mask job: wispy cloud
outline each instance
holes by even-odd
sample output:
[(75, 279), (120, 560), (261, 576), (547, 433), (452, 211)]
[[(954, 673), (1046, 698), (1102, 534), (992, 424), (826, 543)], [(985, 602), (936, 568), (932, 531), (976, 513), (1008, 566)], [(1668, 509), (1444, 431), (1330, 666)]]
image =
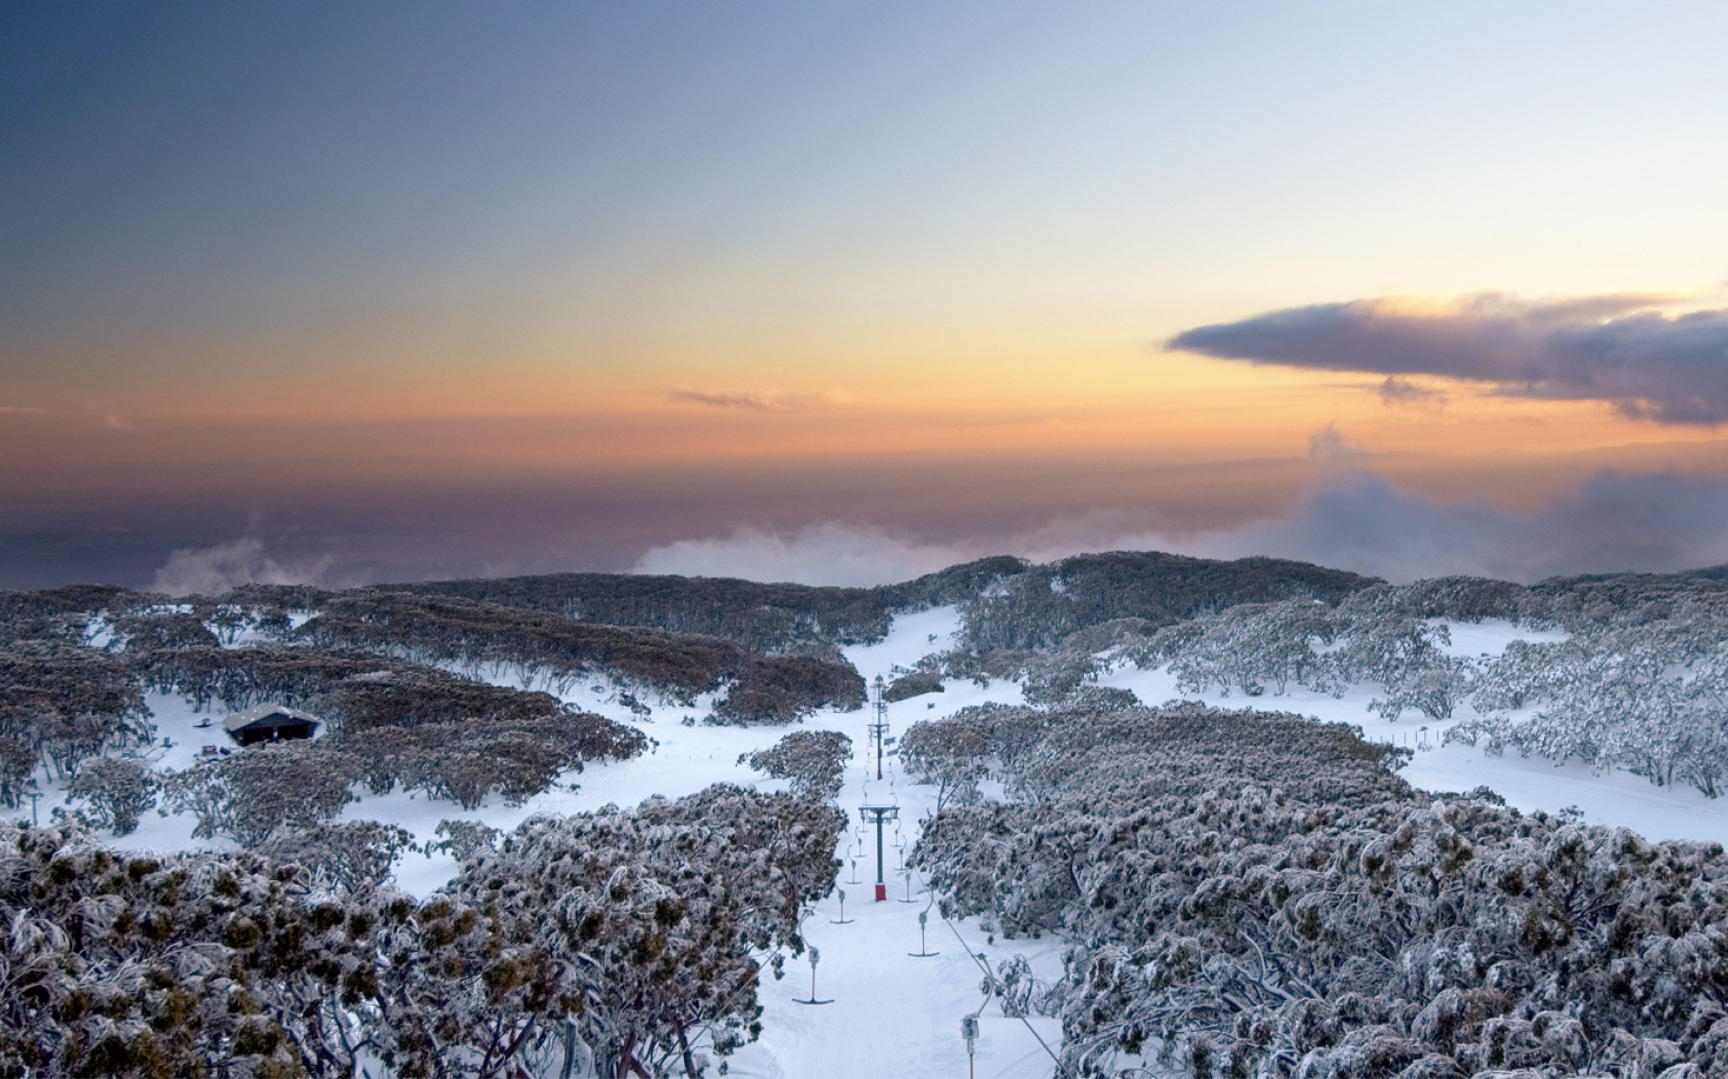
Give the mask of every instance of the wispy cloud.
[(173, 551), (166, 564), (156, 573), (152, 590), (174, 596), (198, 595), (218, 596), (244, 583), (324, 585), (333, 561), (327, 558), (308, 563), (282, 564), (265, 555), (262, 541), (254, 537), (246, 537), (204, 548), (186, 548)]
[(1366, 458), (1366, 451), (1360, 446), (1349, 440), (1334, 424), (1329, 422), (1310, 436), (1308, 443), (1308, 457), (1325, 468), (1349, 467)]
[(81, 409), (50, 408), (37, 406), (0, 404), (0, 416), (17, 416), (46, 417), (56, 421), (80, 424), (93, 424), (105, 430), (117, 432), (131, 432), (136, 430), (136, 424), (132, 418), (107, 406), (94, 404)]
[(673, 401), (716, 408), (735, 409), (768, 413), (796, 413), (813, 411), (834, 406), (842, 402), (843, 396), (834, 392), (750, 391), (673, 389), (668, 395)]
[(1628, 294), (1529, 302), (1501, 294), (1482, 294), (1448, 301), (1377, 298), (1280, 310), (1239, 321), (1198, 327), (1171, 337), (1165, 347), (1223, 358), (1332, 371), (1366, 372), (1389, 375), (1381, 396), (1410, 395), (1400, 376), (1425, 375), (1487, 383), (1501, 393), (1610, 403), (1626, 416), (1668, 424), (1717, 425), (1728, 421), (1728, 308), (1672, 314), (1659, 308), (1673, 298)]
[(908, 536), (873, 526), (838, 522), (824, 522), (787, 533), (740, 526), (724, 536), (680, 541), (650, 549), (637, 562), (634, 573), (741, 578), (760, 581), (842, 586), (867, 586), (908, 580), (975, 557), (969, 546), (922, 542)]
[(1418, 384), (1406, 379), (1390, 375), (1377, 387), (1377, 393), (1383, 403), (1391, 407), (1422, 408), (1438, 408), (1446, 403), (1448, 397), (1444, 392)]

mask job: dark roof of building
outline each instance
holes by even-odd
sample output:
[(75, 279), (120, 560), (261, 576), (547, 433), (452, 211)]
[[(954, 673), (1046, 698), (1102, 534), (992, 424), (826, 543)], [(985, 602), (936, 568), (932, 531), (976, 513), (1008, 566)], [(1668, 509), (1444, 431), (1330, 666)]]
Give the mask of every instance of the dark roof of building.
[(224, 729), (231, 733), (241, 730), (263, 720), (280, 715), (292, 722), (301, 722), (316, 726), (321, 725), (323, 720), (309, 713), (281, 705), (265, 704), (226, 717), (223, 722)]

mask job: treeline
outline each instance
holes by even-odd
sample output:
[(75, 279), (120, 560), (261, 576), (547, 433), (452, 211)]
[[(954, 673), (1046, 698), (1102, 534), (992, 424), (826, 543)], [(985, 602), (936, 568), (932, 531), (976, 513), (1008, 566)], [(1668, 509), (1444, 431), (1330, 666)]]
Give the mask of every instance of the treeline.
[(306, 709), (331, 724), (323, 739), (271, 749), (272, 762), (255, 765), (256, 750), (201, 764), (170, 779), (164, 789), (172, 805), (196, 814), (200, 836), (226, 835), (241, 842), (255, 842), (277, 827), (300, 826), (332, 817), (348, 800), (348, 786), (361, 781), (375, 795), (395, 789), (418, 790), (472, 809), (494, 793), (516, 803), (545, 790), (557, 775), (595, 759), (627, 759), (645, 750), (648, 740), (639, 731), (596, 715), (571, 710), (549, 694), (487, 684), (395, 659), (370, 654), (262, 643), (242, 648), (166, 648), (126, 653), (143, 684), (157, 692), (181, 694), (205, 708), (218, 700), (233, 712), (266, 702)]
[(1346, 595), (1375, 583), (1374, 579), (1304, 563), (1266, 558), (1249, 558), (1226, 562), (1155, 552), (1116, 552), (1075, 556), (1045, 565), (1030, 566), (982, 590), (963, 605), (966, 648), (978, 652), (1000, 649), (1031, 651), (1052, 649), (1070, 635), (1091, 626), (1127, 618), (1142, 619), (1156, 626), (1171, 624), (1207, 611), (1247, 602), (1263, 602), (1299, 597), (1335, 604)]
[[(1021, 677), (1029, 701), (1055, 705), (1090, 687), (1089, 680), (1119, 665), (1169, 668), (1183, 693), (1252, 697), (1281, 695), (1296, 687), (1340, 696), (1348, 687), (1373, 683), (1380, 691), (1368, 708), (1389, 720), (1413, 712), (1431, 722), (1448, 721), (1465, 701), (1479, 714), (1447, 732), (1447, 738), (1606, 769), (1623, 767), (1660, 785), (1687, 784), (1713, 798), (1728, 790), (1728, 588), (1714, 579), (1683, 576), (1595, 578), (1528, 588), (1505, 582), (1456, 577), (1358, 590), (1333, 605), (1309, 598), (1238, 604), (1159, 628), (1146, 619), (1124, 619), (1087, 627), (1045, 653), (999, 651), (948, 656), (943, 667), (950, 673)], [(1495, 656), (1454, 655), (1448, 625), (1500, 618), (1532, 633)]]
[(391, 585), (387, 590), (464, 599), (598, 624), (646, 628), (732, 640), (757, 653), (778, 654), (801, 652), (829, 655), (834, 646), (876, 642), (886, 635), (895, 612), (963, 602), (1002, 577), (1022, 572), (1025, 562), (1002, 555), (963, 564), (907, 582), (875, 588), (820, 587), (791, 584), (773, 584), (725, 578), (599, 574), (564, 574)]
[(1728, 791), (1728, 592), (1720, 589), (1626, 593), (1618, 587), (1586, 590), (1576, 608), (1564, 612), (1576, 630), (1562, 641), (1516, 642), (1477, 675), (1471, 692), (1480, 717), (1448, 732), (1448, 737), (1484, 745), (1489, 752), (1515, 751), (1560, 760), (1576, 759), (1599, 769), (1624, 768), (1661, 785), (1687, 784), (1713, 798)]
[(125, 594), (119, 588), (80, 587), (28, 593), (0, 592), (0, 804), (16, 809), (30, 785), (32, 774), (40, 765), (64, 781), (74, 777), (82, 760), (110, 751), (145, 745), (151, 738), (150, 714), (132, 672), (121, 659), (82, 643), (92, 615)]
[(594, 624), (660, 630), (672, 633), (724, 639), (761, 653), (789, 653), (881, 639), (887, 633), (892, 612), (878, 590), (859, 588), (823, 588), (786, 584), (767, 584), (733, 579), (599, 574), (557, 574), (510, 578), (465, 580), (394, 586), (393, 590), (423, 596), (468, 600)]
[(863, 678), (844, 659), (795, 654), (762, 656), (727, 638), (593, 624), (561, 616), (467, 600), (401, 593), (351, 593), (330, 599), (320, 613), (300, 628), (295, 636), (327, 650), (360, 650), (399, 657), (416, 663), (450, 665), (474, 677), (509, 673), (525, 684), (540, 684), (560, 694), (597, 677), (611, 677), (636, 691), (654, 691), (688, 704), (699, 694), (730, 687), (714, 709), (720, 721), (742, 723), (789, 723), (823, 707), (856, 708), (864, 702)]
[(1461, 1077), (1485, 1071), (1531, 1069), (1542, 1074), (1715, 1075), (1728, 1066), (1728, 1016), (1720, 1001), (1728, 980), (1728, 860), (1717, 845), (1647, 842), (1632, 833), (1505, 809), (1484, 793), (1435, 799), (1410, 790), (1386, 769), (1394, 752), (1300, 718), (1186, 707), (1112, 712), (1010, 710), (958, 718), (983, 734), (983, 756), (1016, 800), (947, 809), (928, 824), (912, 860), (929, 873), (950, 914), (986, 914), (1009, 936), (1061, 931), (1074, 943), (1059, 982), (1039, 985), (1022, 963), (1007, 966), (1000, 986), (1011, 1005), (1061, 1016), (1068, 1074), (1102, 1076), (1153, 1064), (1201, 1075)]
[(0, 1075), (352, 1076), (380, 1062), (395, 1076), (500, 1076), (584, 1072), (608, 1077), (689, 1075), (757, 1035), (757, 966), (803, 950), (798, 926), (805, 907), (832, 887), (841, 814), (812, 800), (717, 787), (680, 801), (650, 800), (634, 810), (606, 809), (565, 819), (534, 818), (496, 845), (479, 836), (454, 883), (422, 903), (361, 877), (345, 887), (299, 864), (246, 854), (137, 854), (108, 851), (76, 824), (41, 829), (0, 821), (0, 916), (7, 928), (6, 991), (0, 995)]

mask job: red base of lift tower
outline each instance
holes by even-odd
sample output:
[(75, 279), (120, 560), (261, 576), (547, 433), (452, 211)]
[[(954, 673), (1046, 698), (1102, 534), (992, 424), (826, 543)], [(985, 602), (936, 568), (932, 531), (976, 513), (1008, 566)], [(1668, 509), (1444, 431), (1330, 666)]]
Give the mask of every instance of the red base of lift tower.
[(883, 822), (898, 819), (898, 806), (860, 806), (861, 821), (866, 824), (874, 824), (876, 829), (877, 863), (877, 879), (875, 883), (875, 901), (884, 903), (887, 899), (887, 892), (884, 875), (883, 840)]

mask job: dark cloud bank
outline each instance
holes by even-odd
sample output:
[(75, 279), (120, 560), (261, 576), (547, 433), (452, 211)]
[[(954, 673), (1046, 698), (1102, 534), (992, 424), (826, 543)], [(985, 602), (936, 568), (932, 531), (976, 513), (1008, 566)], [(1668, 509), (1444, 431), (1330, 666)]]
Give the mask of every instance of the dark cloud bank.
[(1408, 396), (1411, 388), (1397, 376), (1428, 375), (1485, 383), (1506, 394), (1607, 402), (1629, 417), (1669, 424), (1715, 425), (1728, 421), (1728, 308), (1672, 315), (1653, 308), (1662, 298), (1630, 295), (1533, 302), (1488, 293), (1439, 308), (1419, 308), (1398, 299), (1369, 299), (1280, 310), (1235, 322), (1197, 327), (1171, 338), (1166, 347), (1220, 358), (1342, 372), (1370, 372), (1389, 376), (1385, 396)]

